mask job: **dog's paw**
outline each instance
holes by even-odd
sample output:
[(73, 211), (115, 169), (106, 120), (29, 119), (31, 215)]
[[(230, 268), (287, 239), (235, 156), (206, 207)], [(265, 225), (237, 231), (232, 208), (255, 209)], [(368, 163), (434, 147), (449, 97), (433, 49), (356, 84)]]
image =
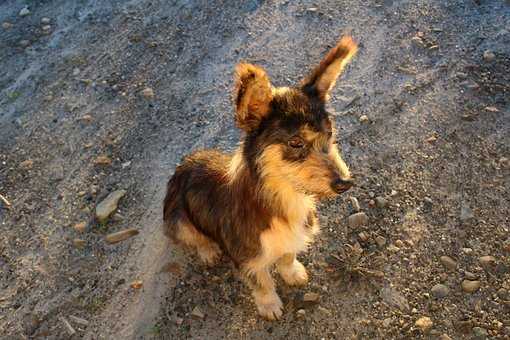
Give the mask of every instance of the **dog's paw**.
[(301, 286), (307, 284), (309, 278), (306, 270), (303, 264), (296, 260), (291, 265), (287, 266), (283, 266), (279, 268), (279, 271), (283, 280), (284, 280), (286, 284), (293, 286)]
[(215, 245), (213, 245), (209, 246), (209, 245), (205, 247), (201, 247), (197, 249), (197, 252), (200, 259), (203, 263), (210, 267), (215, 265), (217, 263), (221, 256), (221, 250)]
[(256, 301), (256, 303), (259, 315), (266, 319), (271, 321), (280, 319), (283, 313), (282, 309), (283, 305), (280, 299), (276, 293), (271, 296), (272, 297), (267, 297), (261, 301)]

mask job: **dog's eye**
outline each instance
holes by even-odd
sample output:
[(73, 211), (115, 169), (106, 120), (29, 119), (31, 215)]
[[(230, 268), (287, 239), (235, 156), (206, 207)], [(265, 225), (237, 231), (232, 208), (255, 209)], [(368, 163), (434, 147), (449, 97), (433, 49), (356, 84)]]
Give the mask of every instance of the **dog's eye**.
[(294, 136), (288, 141), (288, 145), (294, 148), (300, 148), (304, 147), (304, 141), (299, 137), (298, 136)]

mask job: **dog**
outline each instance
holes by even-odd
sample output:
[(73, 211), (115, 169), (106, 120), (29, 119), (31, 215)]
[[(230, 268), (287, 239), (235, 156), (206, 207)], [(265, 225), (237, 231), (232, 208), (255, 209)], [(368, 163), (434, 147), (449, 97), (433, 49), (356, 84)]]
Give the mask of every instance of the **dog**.
[(319, 199), (333, 197), (351, 188), (354, 182), (348, 167), (341, 157), (336, 142), (334, 123), (326, 109), (329, 94), (341, 72), (357, 51), (357, 45), (351, 37), (342, 37), (313, 71), (296, 87), (274, 87), (264, 69), (248, 63), (241, 63), (236, 66), (234, 100), (236, 124), (244, 133), (240, 144), (234, 154), (228, 154), (215, 150), (201, 150), (186, 156), (169, 181), (163, 209), (165, 233), (175, 242), (196, 251), (200, 259), (208, 265), (213, 265), (224, 252), (233, 262), (250, 288), (259, 314), (270, 321), (282, 317), (282, 302), (277, 294), (270, 270), (274, 265), (287, 285), (305, 285), (309, 279), (306, 269), (296, 258), (296, 254), (303, 252), (319, 230), (316, 214), (316, 204)]

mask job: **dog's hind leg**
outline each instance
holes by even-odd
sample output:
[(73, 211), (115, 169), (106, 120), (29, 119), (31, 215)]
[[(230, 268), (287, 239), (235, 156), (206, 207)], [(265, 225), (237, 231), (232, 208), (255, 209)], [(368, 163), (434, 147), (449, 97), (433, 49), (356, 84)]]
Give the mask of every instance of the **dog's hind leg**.
[(181, 219), (176, 223), (175, 238), (176, 240), (191, 248), (195, 249), (199, 257), (206, 265), (211, 266), (215, 264), (221, 255), (221, 250), (218, 244), (202, 233), (190, 222), (186, 219)]

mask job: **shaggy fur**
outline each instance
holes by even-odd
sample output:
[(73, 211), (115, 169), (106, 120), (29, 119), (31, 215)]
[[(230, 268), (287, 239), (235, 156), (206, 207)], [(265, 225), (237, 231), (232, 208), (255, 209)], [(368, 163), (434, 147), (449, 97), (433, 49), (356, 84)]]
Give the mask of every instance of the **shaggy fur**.
[(357, 51), (356, 43), (349, 37), (344, 37), (327, 55), (315, 70), (297, 88), (273, 88), (264, 69), (250, 64), (240, 64), (236, 67), (235, 90), (234, 94), (237, 126), (244, 131), (244, 137), (237, 151), (231, 155), (214, 150), (199, 151), (187, 156), (169, 181), (164, 206), (165, 233), (175, 241), (193, 249), (205, 263), (212, 265), (224, 251), (241, 271), (252, 291), (259, 314), (268, 319), (278, 319), (282, 314), (282, 304), (276, 292), (270, 270), (274, 264), (286, 284), (303, 286), (308, 280), (306, 269), (296, 258), (296, 254), (305, 250), (319, 229), (315, 213), (317, 199), (334, 196), (352, 187), (351, 175), (335, 144), (335, 131), (325, 107), (331, 89), (345, 66)]

